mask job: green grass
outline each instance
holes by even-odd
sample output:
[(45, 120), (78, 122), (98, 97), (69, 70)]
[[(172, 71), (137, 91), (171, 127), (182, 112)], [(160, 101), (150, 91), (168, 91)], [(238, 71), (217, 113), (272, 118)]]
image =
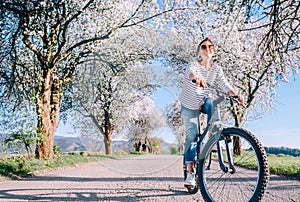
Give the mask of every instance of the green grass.
[(0, 159), (0, 176), (5, 177), (12, 178), (12, 179), (20, 177), (25, 177), (31, 175), (33, 172), (48, 169), (61, 167), (65, 166), (69, 166), (81, 163), (94, 162), (105, 159), (111, 159), (120, 158), (129, 154), (100, 155), (99, 154), (87, 155), (82, 154), (84, 153), (79, 154), (73, 153), (68, 153), (70, 154), (57, 156), (50, 160), (40, 160), (35, 158), (21, 157), (13, 157), (4, 159)]
[(268, 157), (270, 168), (270, 172), (274, 174), (280, 175), (284, 175), (292, 177), (297, 179), (300, 180), (300, 156), (296, 157), (279, 154), (280, 155), (273, 155), (269, 154)]
[[(269, 170), (271, 174), (282, 175), (296, 179), (300, 180), (300, 157), (296, 157), (284, 155), (283, 154), (277, 155), (268, 154)], [(247, 162), (240, 162), (240, 165), (253, 169), (257, 168), (256, 161), (253, 156), (253, 159), (251, 159), (247, 158)]]
[[(275, 155), (271, 154), (268, 154), (269, 168), (271, 174), (281, 175), (293, 178), (294, 179), (300, 180), (300, 156), (296, 157), (286, 155), (282, 154)], [(252, 154), (248, 152), (246, 157), (234, 156), (234, 162), (239, 165), (245, 167), (252, 169), (256, 169), (257, 167), (255, 156), (252, 156)], [(227, 158), (223, 151), (223, 159), (226, 161)], [(215, 153), (212, 158), (217, 159), (217, 155)]]

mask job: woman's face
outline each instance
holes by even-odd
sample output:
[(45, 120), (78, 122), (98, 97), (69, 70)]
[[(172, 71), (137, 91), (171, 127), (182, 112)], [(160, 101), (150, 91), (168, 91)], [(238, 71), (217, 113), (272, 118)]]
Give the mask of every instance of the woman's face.
[(203, 42), (200, 46), (199, 52), (197, 53), (203, 58), (212, 58), (214, 54), (214, 45), (210, 42), (208, 41), (204, 41), (206, 42)]

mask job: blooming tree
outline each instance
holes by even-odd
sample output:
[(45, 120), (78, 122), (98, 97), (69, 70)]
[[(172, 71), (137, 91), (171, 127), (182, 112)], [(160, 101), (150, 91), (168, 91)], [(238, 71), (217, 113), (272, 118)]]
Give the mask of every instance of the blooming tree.
[[(130, 106), (136, 101), (141, 99), (145, 93), (149, 92), (156, 87), (152, 86), (148, 77), (151, 73), (148, 69), (141, 67), (142, 63), (133, 64), (133, 62), (124, 58), (117, 61), (107, 60), (99, 54), (94, 54), (96, 55), (83, 65), (79, 67), (75, 75), (75, 79), (73, 83), (72, 104), (72, 110), (75, 111), (74, 116), (73, 116), (76, 129), (86, 136), (91, 136), (95, 134), (98, 136), (103, 136), (106, 154), (112, 154), (112, 135), (114, 131), (117, 131), (125, 125), (128, 120), (128, 114), (130, 110)], [(94, 128), (93, 132), (86, 132), (87, 127), (88, 129)], [(131, 66), (126, 65), (131, 64)]]
[(78, 64), (80, 64), (85, 56), (92, 52), (94, 47), (102, 41), (108, 39), (119, 29), (137, 26), (147, 23), (150, 24), (152, 18), (159, 16), (168, 11), (157, 4), (156, 1), (120, 1), (116, 0), (110, 1), (82, 0), (43, 0), (39, 1), (33, 0), (26, 1), (20, 0), (1, 0), (1, 69), (0, 73), (1, 77), (1, 101), (9, 97), (15, 99), (16, 105), (25, 99), (31, 102), (35, 107), (37, 122), (38, 133), (42, 133), (44, 137), (43, 140), (38, 141), (36, 145), (36, 154), (38, 158), (53, 158), (54, 132), (57, 126), (60, 112), (60, 106), (66, 83), (71, 80)]
[(166, 106), (166, 114), (168, 122), (168, 123), (173, 129), (175, 133), (177, 138), (179, 151), (182, 152), (184, 148), (185, 132), (184, 126), (181, 115), (181, 109), (179, 100), (175, 100), (175, 101)]
[[(140, 100), (136, 102), (132, 105), (128, 115), (128, 125), (124, 128), (123, 132), (125, 132), (127, 138), (132, 144), (136, 143), (136, 145), (144, 140), (146, 145), (146, 142), (150, 148), (150, 153), (154, 149), (151, 143), (151, 135), (153, 131), (157, 128), (165, 126), (165, 119), (164, 114), (159, 108), (155, 107), (153, 99), (149, 96), (145, 96)], [(156, 140), (155, 138), (152, 140)]]
[(14, 149), (21, 153), (24, 147), (27, 151), (27, 155), (32, 155), (33, 144), (36, 139), (41, 138), (40, 134), (36, 133), (35, 129), (36, 125), (36, 121), (34, 117), (34, 110), (32, 106), (27, 102), (23, 102), (22, 104), (15, 108), (10, 105), (6, 105), (6, 109), (1, 111), (0, 117), (1, 139), (5, 144), (5, 147), (8, 151)]

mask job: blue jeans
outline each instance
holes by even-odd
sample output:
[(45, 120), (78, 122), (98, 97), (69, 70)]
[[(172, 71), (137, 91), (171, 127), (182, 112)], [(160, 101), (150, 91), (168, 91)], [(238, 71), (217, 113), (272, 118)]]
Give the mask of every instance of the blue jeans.
[[(198, 122), (197, 118), (199, 115), (199, 110), (191, 110), (182, 106), (181, 109), (182, 116), (185, 127), (186, 132), (185, 145), (185, 150), (184, 154), (186, 163), (190, 163), (195, 162), (196, 156), (197, 142), (198, 126)], [(211, 98), (207, 98), (204, 103), (200, 109), (202, 113), (207, 114), (207, 124), (211, 118), (212, 117), (214, 108), (213, 107), (213, 102)]]

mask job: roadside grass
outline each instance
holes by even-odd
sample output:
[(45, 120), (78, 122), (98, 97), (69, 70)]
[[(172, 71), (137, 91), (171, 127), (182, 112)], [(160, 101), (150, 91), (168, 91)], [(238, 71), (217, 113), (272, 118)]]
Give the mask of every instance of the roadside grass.
[[(279, 175), (289, 177), (287, 178), (293, 179), (300, 180), (300, 156), (296, 157), (282, 154), (273, 155), (275, 154), (267, 154), (269, 165), (269, 170), (271, 174)], [(233, 156), (234, 160), (234, 161), (237, 165), (251, 169), (257, 169), (257, 162), (254, 155), (248, 151), (244, 157), (237, 156)], [(226, 161), (227, 158), (223, 152), (223, 159)], [(217, 160), (217, 155), (215, 154), (214, 153), (213, 158)]]
[(67, 166), (70, 166), (81, 163), (95, 162), (106, 159), (112, 159), (121, 158), (130, 155), (140, 155), (138, 154), (117, 153), (112, 155), (89, 154), (87, 153), (82, 152), (78, 153), (70, 153), (62, 155), (56, 155), (53, 159), (45, 160), (41, 160), (31, 157), (16, 156), (8, 158), (0, 159), (0, 176), (13, 179), (17, 179), (21, 177), (31, 176), (34, 172), (39, 171)]
[[(70, 166), (81, 163), (96, 162), (101, 160), (123, 158), (123, 157), (141, 155), (145, 155), (146, 153), (135, 152), (129, 153), (116, 153), (112, 155), (88, 154), (90, 153), (81, 152), (79, 153), (70, 153), (62, 155), (58, 155), (54, 158), (50, 160), (41, 160), (34, 158), (25, 157), (17, 156), (8, 158), (0, 159), (0, 176), (13, 179), (17, 179), (21, 177), (26, 177), (32, 175), (34, 172), (66, 166)], [(273, 174), (286, 176), (295, 179), (300, 180), (300, 156), (296, 157), (280, 154), (278, 155), (268, 154), (269, 165), (270, 173)], [(248, 164), (242, 165), (253, 169), (256, 165), (249, 164), (249, 159), (247, 159)]]
[(285, 155), (283, 154), (273, 155), (275, 154), (268, 154), (268, 159), (270, 168), (270, 173), (278, 175), (283, 175), (294, 178), (295, 179), (300, 180), (300, 156), (297, 157)]

